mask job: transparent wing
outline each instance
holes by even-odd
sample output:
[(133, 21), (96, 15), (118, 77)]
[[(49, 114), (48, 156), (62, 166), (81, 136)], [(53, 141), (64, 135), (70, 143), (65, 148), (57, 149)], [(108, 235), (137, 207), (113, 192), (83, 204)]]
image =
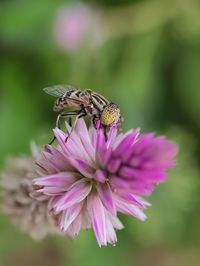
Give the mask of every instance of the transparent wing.
[(70, 85), (54, 85), (56, 86), (52, 86), (44, 88), (43, 90), (48, 94), (58, 98), (61, 97), (63, 97), (66, 93), (70, 91), (74, 91), (77, 90), (77, 89)]

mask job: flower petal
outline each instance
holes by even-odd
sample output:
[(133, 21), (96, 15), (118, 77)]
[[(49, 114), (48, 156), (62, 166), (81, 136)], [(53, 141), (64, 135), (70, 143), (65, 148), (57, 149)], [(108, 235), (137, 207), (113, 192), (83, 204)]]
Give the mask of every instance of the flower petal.
[(105, 155), (106, 147), (106, 142), (104, 134), (103, 129), (98, 129), (97, 132), (96, 150), (96, 160), (99, 164), (100, 163), (102, 159)]
[[(92, 144), (92, 142), (89, 135), (89, 132), (86, 126), (84, 119), (78, 119), (76, 124), (75, 129), (70, 135), (70, 139), (74, 142), (81, 153), (80, 156), (80, 158), (84, 159), (88, 161), (94, 161), (95, 157), (95, 150)], [(74, 154), (74, 147), (72, 147), (71, 144), (68, 148), (70, 149), (72, 154)], [(68, 125), (66, 122), (66, 126)], [(83, 156), (81, 156), (82, 153)], [(77, 154), (77, 151), (76, 152)]]
[(118, 138), (120, 140), (116, 140), (114, 154), (116, 156), (121, 156), (121, 155), (126, 153), (127, 150), (129, 150), (131, 145), (134, 144), (134, 143), (137, 138), (139, 133), (139, 129), (135, 129), (137, 130), (130, 130), (125, 134)]
[(151, 204), (147, 202), (143, 199), (133, 194), (127, 192), (123, 190), (119, 191), (118, 190), (118, 195), (127, 202), (131, 203), (129, 204), (133, 204), (137, 206), (138, 206), (138, 207), (143, 209), (148, 206), (151, 206)]
[(79, 136), (82, 143), (82, 144), (88, 153), (88, 155), (92, 156), (94, 159), (95, 150), (90, 137), (88, 129), (84, 120), (85, 119), (78, 119), (75, 130), (76, 130), (76, 132)]
[(108, 148), (113, 146), (111, 145), (113, 145), (117, 135), (118, 130), (117, 127), (111, 127), (109, 132), (108, 135), (108, 139), (106, 143), (107, 147)]
[(136, 206), (132, 204), (130, 204), (125, 201), (119, 197), (115, 195), (115, 200), (116, 206), (118, 211), (127, 215), (129, 215), (133, 216), (138, 219), (142, 221), (144, 221), (146, 219), (146, 215)]
[(81, 142), (80, 138), (76, 133), (75, 131), (72, 131), (71, 135), (70, 133), (70, 138), (67, 139), (67, 143), (66, 140), (68, 134), (66, 134), (61, 130), (57, 128), (56, 128), (53, 130), (59, 144), (63, 152), (63, 155), (68, 159), (73, 156), (74, 157), (80, 159), (85, 160), (89, 163), (91, 160), (91, 158), (86, 151), (83, 146)]
[(78, 235), (81, 229), (82, 223), (81, 217), (77, 216), (79, 217), (75, 217), (77, 218), (72, 222), (68, 228), (67, 233), (67, 234), (73, 238), (77, 235)]
[(110, 214), (112, 213), (107, 212), (106, 214), (107, 216), (110, 220), (112, 224), (115, 229), (120, 230), (124, 228), (123, 224), (121, 222), (117, 216)]
[(122, 190), (126, 190), (128, 192), (138, 195), (149, 195), (153, 192), (153, 188), (152, 184), (151, 184), (142, 180), (134, 180), (125, 179), (122, 177), (114, 175), (110, 176), (110, 183), (114, 191)]
[(107, 242), (114, 246), (115, 246), (115, 244), (117, 241), (117, 237), (113, 226), (111, 222), (107, 216), (106, 219), (106, 234)]
[(73, 158), (70, 158), (70, 160), (73, 166), (85, 177), (89, 178), (93, 178), (95, 171), (95, 169), (90, 165), (86, 162), (82, 160)]
[(110, 173), (114, 173), (113, 174), (117, 172), (121, 164), (121, 160), (119, 159), (112, 159), (109, 163), (107, 167), (107, 168)]
[(106, 245), (106, 230), (105, 211), (103, 205), (97, 193), (94, 192), (90, 194), (87, 199), (87, 206), (88, 212), (90, 216), (92, 222), (92, 226), (99, 246), (104, 245)]
[(62, 196), (61, 196), (59, 201), (55, 204), (54, 208), (55, 212), (63, 211), (64, 210), (74, 205), (75, 204), (80, 202), (85, 199), (90, 192), (92, 187), (91, 183), (89, 183), (86, 179), (82, 179), (74, 183), (74, 184), (68, 192), (67, 192)]
[(106, 171), (105, 171), (98, 169), (94, 175), (94, 179), (99, 182), (102, 183), (104, 183), (105, 182), (107, 178), (107, 174)]
[(82, 208), (83, 204), (83, 202), (79, 202), (81, 203), (76, 204), (64, 211), (62, 213), (60, 217), (59, 225), (61, 230), (65, 232), (75, 219), (76, 219), (80, 212)]
[(101, 168), (105, 168), (108, 162), (109, 161), (112, 154), (112, 149), (107, 147), (107, 143), (105, 138), (104, 131), (103, 129), (98, 129), (97, 132), (96, 150), (96, 160), (97, 164), (101, 166)]
[(62, 172), (54, 175), (45, 176), (40, 178), (37, 178), (33, 180), (33, 184), (36, 186), (38, 186), (38, 188), (36, 188), (37, 192), (41, 192), (45, 194), (50, 196), (59, 195), (62, 193), (67, 191), (70, 187), (80, 176), (79, 174), (71, 172)]
[(113, 198), (113, 193), (109, 185), (110, 184), (105, 183), (100, 185), (97, 188), (100, 198), (102, 202), (109, 212), (115, 215), (116, 215), (116, 208)]
[(69, 160), (56, 148), (50, 145), (45, 145), (44, 148), (44, 152), (45, 152), (47, 157), (44, 158), (47, 158), (48, 162), (53, 163), (54, 166), (61, 171), (71, 171), (72, 169), (72, 167)]
[(65, 187), (67, 191), (67, 187), (70, 187), (80, 176), (79, 174), (72, 172), (61, 172), (56, 174), (40, 177), (33, 180), (33, 184), (40, 186), (45, 186), (52, 187), (50, 186), (61, 187)]
[(58, 128), (54, 128), (56, 129), (53, 129), (54, 134), (60, 146), (64, 152), (67, 152), (66, 141), (67, 136), (63, 131)]

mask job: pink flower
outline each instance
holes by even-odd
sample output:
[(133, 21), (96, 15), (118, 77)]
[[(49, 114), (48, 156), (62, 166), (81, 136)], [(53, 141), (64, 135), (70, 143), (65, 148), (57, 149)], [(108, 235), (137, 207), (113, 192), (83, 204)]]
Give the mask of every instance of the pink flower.
[(100, 28), (99, 23), (99, 15), (93, 10), (87, 6), (82, 4), (77, 4), (75, 5), (67, 6), (59, 11), (54, 24), (54, 34), (55, 40), (58, 44), (60, 46), (65, 49), (69, 51), (73, 51), (78, 49), (86, 40), (89, 36), (93, 36), (91, 42), (98, 42), (98, 39), (101, 38), (101, 32), (99, 32)]
[[(155, 137), (154, 134), (143, 134), (139, 136), (139, 129), (131, 130), (124, 134), (118, 134), (116, 128), (112, 129), (108, 134), (108, 140), (106, 140), (102, 129), (96, 130), (91, 126), (88, 131), (84, 120), (80, 119), (67, 142), (65, 142), (67, 134), (57, 128), (53, 130), (58, 142), (58, 147), (54, 147), (46, 145), (43, 152), (43, 160), (38, 162), (40, 177), (34, 180), (36, 191), (48, 196), (50, 206), (54, 214), (58, 215), (59, 219), (59, 226), (61, 230), (71, 236), (77, 235), (81, 228), (93, 228), (99, 246), (109, 243), (114, 245), (117, 240), (115, 229), (120, 229), (124, 228), (117, 216), (118, 212), (131, 216), (143, 221), (146, 217), (142, 210), (150, 205), (141, 196), (150, 195), (153, 190), (153, 186), (162, 182), (167, 178), (166, 171), (174, 166), (174, 160), (177, 150), (175, 144), (167, 141), (165, 137)], [(66, 124), (68, 133), (72, 129)]]

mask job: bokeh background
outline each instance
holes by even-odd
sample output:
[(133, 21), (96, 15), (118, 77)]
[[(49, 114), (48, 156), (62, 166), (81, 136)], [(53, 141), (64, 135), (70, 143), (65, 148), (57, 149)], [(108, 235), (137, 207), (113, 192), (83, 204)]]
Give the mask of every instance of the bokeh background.
[(147, 211), (148, 219), (143, 223), (130, 218), (122, 218), (126, 228), (118, 233), (118, 242), (116, 247), (99, 248), (91, 231), (83, 232), (73, 242), (66, 237), (49, 237), (41, 242), (35, 242), (10, 223), (9, 219), (4, 215), (0, 215), (0, 266), (44, 266), (80, 266), (118, 265), (137, 266), (178, 266), (199, 265), (200, 257), (200, 210), (200, 71), (200, 2), (196, 0), (86, 0), (81, 2), (65, 0), (42, 0), (38, 1), (28, 0), (0, 0), (0, 168), (2, 170), (6, 156), (13, 155), (29, 154), (29, 141), (34, 140), (41, 145), (48, 142), (52, 136), (51, 129), (55, 124), (56, 114), (52, 112), (53, 98), (43, 93), (42, 88), (54, 84), (72, 84), (76, 86), (91, 88), (120, 105), (124, 119), (123, 130), (135, 127), (141, 127), (142, 131), (153, 131), (165, 135), (179, 144), (179, 154), (176, 168), (170, 172), (168, 181), (156, 188), (155, 192), (148, 200), (154, 205)]

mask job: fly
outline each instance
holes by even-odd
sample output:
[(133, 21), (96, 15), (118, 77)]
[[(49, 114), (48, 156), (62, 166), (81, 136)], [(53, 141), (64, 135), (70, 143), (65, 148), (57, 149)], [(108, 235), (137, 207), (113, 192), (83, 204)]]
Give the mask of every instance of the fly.
[[(106, 128), (119, 125), (121, 121), (120, 108), (115, 104), (110, 102), (105, 98), (99, 94), (93, 91), (88, 89), (82, 90), (76, 88), (70, 85), (58, 85), (49, 87), (43, 89), (48, 94), (53, 96), (57, 98), (55, 102), (53, 110), (60, 113), (57, 118), (56, 123), (56, 127), (60, 128), (60, 119), (63, 117), (69, 117), (71, 120), (72, 116), (79, 118), (87, 116), (91, 117), (93, 124), (96, 129), (97, 125), (97, 122), (99, 122), (101, 127), (103, 127), (106, 135)], [(73, 111), (63, 111), (68, 107), (74, 107), (77, 109)], [(56, 139), (54, 138), (50, 144)]]

